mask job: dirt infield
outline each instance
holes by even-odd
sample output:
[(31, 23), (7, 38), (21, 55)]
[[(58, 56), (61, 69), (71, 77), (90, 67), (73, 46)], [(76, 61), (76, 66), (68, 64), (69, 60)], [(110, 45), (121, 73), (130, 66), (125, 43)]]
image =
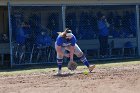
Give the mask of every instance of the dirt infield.
[(74, 72), (76, 73), (71, 74), (65, 73), (64, 75), (60, 76), (53, 75), (57, 72), (55, 71), (51, 71), (43, 73), (22, 74), (20, 74), (12, 76), (0, 76), (0, 93), (140, 93), (140, 65), (128, 64), (130, 65), (124, 65), (112, 67), (98, 67), (91, 73), (87, 75), (85, 75), (81, 72), (85, 70), (83, 69), (81, 69)]

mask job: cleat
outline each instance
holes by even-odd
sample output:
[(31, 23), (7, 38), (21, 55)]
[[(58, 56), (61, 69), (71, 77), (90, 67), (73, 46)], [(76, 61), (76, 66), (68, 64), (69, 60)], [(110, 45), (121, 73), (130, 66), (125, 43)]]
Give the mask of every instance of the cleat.
[(89, 71), (89, 72), (93, 72), (92, 71), (95, 67), (95, 65), (92, 65), (88, 67)]
[(62, 75), (62, 71), (60, 70), (58, 70), (57, 75)]

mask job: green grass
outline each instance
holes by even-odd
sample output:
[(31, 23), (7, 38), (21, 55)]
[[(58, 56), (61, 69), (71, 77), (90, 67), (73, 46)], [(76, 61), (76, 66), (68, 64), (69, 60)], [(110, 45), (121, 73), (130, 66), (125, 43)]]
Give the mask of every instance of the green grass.
[(130, 62), (126, 62), (114, 63), (109, 63), (97, 65), (99, 67), (113, 67), (118, 66), (129, 65), (133, 65), (140, 64), (140, 61), (128, 61)]
[[(0, 76), (12, 76), (10, 75), (14, 76), (12, 75), (25, 74), (40, 73), (44, 72), (45, 73), (51, 71), (56, 71), (57, 69), (56, 65), (55, 67), (50, 66), (46, 67), (48, 66), (45, 67), (39, 66), (37, 67), (30, 67), (22, 68), (18, 69), (20, 68), (16, 69), (8, 69), (0, 70)], [(134, 64), (132, 65), (140, 64), (140, 61), (136, 60), (133, 61), (131, 60), (127, 61), (120, 61), (122, 62), (118, 61), (117, 63), (117, 61), (115, 62), (109, 61), (105, 63), (101, 64), (96, 64), (97, 69), (98, 68), (103, 67), (110, 67), (121, 66), (126, 65), (130, 65)], [(78, 69), (87, 68), (82, 64), (78, 64)], [(66, 64), (63, 68), (64, 71), (68, 70), (67, 69)]]
[(4, 71), (0, 72), (0, 76), (12, 75), (25, 74), (29, 74), (37, 72), (45, 72), (45, 69), (32, 69), (28, 70), (20, 70), (22, 71), (19, 70), (15, 71), (17, 70), (11, 71)]

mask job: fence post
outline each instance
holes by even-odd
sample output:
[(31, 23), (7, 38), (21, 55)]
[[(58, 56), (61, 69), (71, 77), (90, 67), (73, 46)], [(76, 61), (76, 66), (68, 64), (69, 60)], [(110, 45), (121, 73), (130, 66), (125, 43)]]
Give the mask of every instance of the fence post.
[(10, 0), (8, 0), (8, 4), (7, 2), (8, 8), (8, 16), (9, 30), (9, 34), (10, 48), (10, 65), (12, 69), (13, 63), (13, 58), (12, 54), (13, 56), (12, 51), (12, 34), (11, 21), (11, 11)]
[(139, 45), (140, 47), (140, 41), (139, 43), (140, 39), (140, 25), (139, 20), (140, 20), (139, 16), (140, 18), (139, 13), (140, 15), (139, 10), (139, 5), (136, 5), (136, 16), (137, 28), (137, 44), (138, 52), (138, 56), (140, 56), (140, 49)]

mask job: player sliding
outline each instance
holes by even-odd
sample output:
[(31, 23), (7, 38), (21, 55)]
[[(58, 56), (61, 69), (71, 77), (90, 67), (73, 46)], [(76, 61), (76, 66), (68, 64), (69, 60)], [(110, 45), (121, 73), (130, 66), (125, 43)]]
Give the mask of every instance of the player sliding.
[[(74, 53), (83, 63), (83, 64), (87, 66), (90, 72), (95, 68), (95, 65), (90, 65), (84, 54), (76, 43), (76, 41), (77, 41), (75, 36), (73, 35), (71, 30), (67, 28), (66, 27), (65, 31), (61, 32), (58, 32), (59, 35), (58, 36), (55, 43), (55, 47), (57, 54), (57, 58), (58, 70), (57, 75), (61, 75), (62, 73), (62, 69), (63, 57), (65, 56), (70, 58), (70, 62), (71, 62), (75, 61), (73, 59)], [(67, 55), (65, 52), (67, 49), (69, 52)]]

